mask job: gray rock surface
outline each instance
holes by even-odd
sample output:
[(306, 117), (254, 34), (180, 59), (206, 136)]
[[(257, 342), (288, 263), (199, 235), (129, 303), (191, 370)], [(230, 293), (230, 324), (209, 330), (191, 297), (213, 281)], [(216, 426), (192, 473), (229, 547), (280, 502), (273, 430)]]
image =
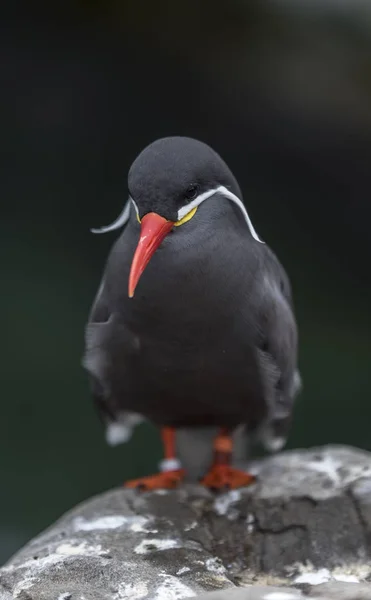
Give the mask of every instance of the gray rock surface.
[(199, 486), (187, 483), (176, 491), (142, 494), (129, 490), (117, 489), (98, 496), (76, 507), (19, 552), (0, 570), (0, 600), (176, 600), (200, 595), (207, 600), (298, 600), (305, 597), (344, 600), (371, 600), (371, 480), (371, 454), (360, 450), (342, 447), (327, 447), (286, 452), (255, 463), (254, 468), (258, 475), (258, 483), (248, 488), (215, 496)]
[(371, 584), (344, 583), (336, 582), (312, 587), (308, 595), (301, 591), (292, 587), (256, 586), (237, 588), (227, 591), (212, 592), (198, 596), (196, 600), (306, 600), (369, 600), (371, 597)]

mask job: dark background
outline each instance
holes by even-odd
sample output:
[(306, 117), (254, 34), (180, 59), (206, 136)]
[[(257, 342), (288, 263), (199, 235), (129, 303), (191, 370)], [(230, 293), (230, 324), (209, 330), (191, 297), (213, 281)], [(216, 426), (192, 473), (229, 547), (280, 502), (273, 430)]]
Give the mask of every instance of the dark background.
[(84, 325), (114, 234), (95, 238), (88, 229), (113, 221), (127, 197), (126, 174), (132, 161), (143, 146), (160, 136), (183, 134), (203, 139), (221, 153), (238, 178), (255, 227), (283, 261), (292, 281), (301, 336), (300, 361), (305, 390), (298, 405), (289, 447), (331, 442), (353, 444), (371, 450), (370, 419), (370, 309), (371, 65), (371, 10), (365, 1), (291, 0), (152, 2), (84, 1), (46, 6), (36, 3), (4, 2), (0, 28), (1, 110), (1, 314), (6, 335), (2, 336), (0, 550), (1, 560), (78, 501), (155, 468), (161, 450), (157, 436), (148, 424), (139, 428), (127, 447), (106, 448), (98, 420), (90, 403), (86, 380), (80, 365)]

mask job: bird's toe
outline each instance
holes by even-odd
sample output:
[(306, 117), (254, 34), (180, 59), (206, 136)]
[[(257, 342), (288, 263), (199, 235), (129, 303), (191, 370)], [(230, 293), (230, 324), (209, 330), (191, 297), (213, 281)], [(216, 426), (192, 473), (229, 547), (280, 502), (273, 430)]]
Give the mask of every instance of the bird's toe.
[(201, 484), (213, 491), (222, 492), (247, 486), (253, 484), (256, 480), (255, 476), (227, 465), (214, 465), (211, 469), (201, 481)]
[(184, 478), (186, 472), (182, 469), (178, 469), (176, 470), (163, 472), (150, 476), (128, 481), (124, 483), (124, 487), (138, 490), (139, 491), (151, 491), (161, 489), (174, 489), (179, 485)]

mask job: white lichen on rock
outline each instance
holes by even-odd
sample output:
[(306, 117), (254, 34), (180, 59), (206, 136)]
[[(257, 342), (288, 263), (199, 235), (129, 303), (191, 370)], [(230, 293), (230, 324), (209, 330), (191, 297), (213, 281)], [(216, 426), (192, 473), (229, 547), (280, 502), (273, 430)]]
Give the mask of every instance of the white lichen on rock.
[(149, 591), (146, 582), (139, 582), (135, 583), (125, 583), (119, 584), (118, 591), (113, 595), (113, 600), (140, 600), (147, 597)]
[(134, 552), (137, 554), (148, 554), (152, 552), (162, 551), (181, 547), (181, 543), (175, 539), (165, 539), (153, 538), (149, 539), (147, 538), (134, 548)]
[(181, 575), (191, 571), (192, 570), (188, 567), (184, 567), (180, 568), (177, 572), (176, 575)]
[(82, 517), (79, 517), (74, 520), (73, 524), (75, 531), (90, 531), (103, 530), (116, 529), (124, 527), (131, 527), (134, 523), (139, 522), (142, 524), (143, 520), (143, 517), (126, 517), (122, 515), (109, 515), (107, 516), (102, 516), (96, 519), (92, 520), (88, 520)]
[(13, 597), (14, 599), (18, 598), (23, 595), (23, 592), (30, 589), (34, 585), (36, 581), (34, 577), (26, 577), (16, 584), (13, 591)]
[(240, 490), (233, 490), (219, 496), (219, 497), (215, 499), (214, 504), (214, 509), (217, 514), (221, 516), (226, 516), (230, 510), (233, 505), (241, 499), (241, 494)]
[(207, 570), (213, 573), (220, 575), (225, 575), (226, 573), (226, 569), (220, 559), (216, 557), (208, 558), (205, 562), (205, 566)]
[(59, 545), (56, 549), (56, 554), (60, 554), (66, 556), (78, 556), (76, 555), (85, 556), (103, 556), (109, 552), (103, 549), (100, 544), (96, 545), (90, 545), (85, 541), (81, 542), (70, 543), (66, 543)]
[(160, 573), (158, 576), (163, 577), (163, 583), (160, 584), (156, 590), (152, 600), (179, 600), (196, 596), (192, 589), (179, 580), (177, 577), (163, 573)]
[(184, 528), (184, 531), (187, 532), (192, 530), (196, 528), (197, 526), (197, 521), (192, 521), (188, 526), (187, 524)]
[(311, 564), (303, 565), (294, 565), (291, 572), (295, 571), (301, 573), (293, 577), (292, 582), (295, 584), (308, 584), (314, 586), (333, 581), (348, 583), (359, 583), (367, 580), (371, 574), (371, 565), (364, 565), (355, 563), (357, 564), (340, 567), (337, 567), (331, 570), (327, 568), (315, 569)]

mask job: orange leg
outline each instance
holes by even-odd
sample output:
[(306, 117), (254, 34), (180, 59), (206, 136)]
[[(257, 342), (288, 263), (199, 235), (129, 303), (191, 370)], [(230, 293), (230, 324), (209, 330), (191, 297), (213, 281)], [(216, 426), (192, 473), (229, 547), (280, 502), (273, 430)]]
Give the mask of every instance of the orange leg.
[(207, 487), (214, 490), (219, 490), (234, 489), (246, 486), (255, 482), (255, 477), (249, 473), (236, 469), (231, 466), (233, 443), (230, 435), (228, 429), (223, 428), (214, 440), (214, 455), (213, 464), (210, 470), (202, 480), (201, 483)]
[(145, 491), (160, 489), (171, 489), (177, 487), (184, 477), (185, 472), (181, 467), (179, 460), (176, 457), (176, 433), (174, 428), (169, 427), (165, 427), (161, 429), (162, 440), (164, 449), (164, 459), (161, 463), (161, 473), (151, 476), (141, 478), (129, 481), (124, 484), (125, 487), (138, 489)]

